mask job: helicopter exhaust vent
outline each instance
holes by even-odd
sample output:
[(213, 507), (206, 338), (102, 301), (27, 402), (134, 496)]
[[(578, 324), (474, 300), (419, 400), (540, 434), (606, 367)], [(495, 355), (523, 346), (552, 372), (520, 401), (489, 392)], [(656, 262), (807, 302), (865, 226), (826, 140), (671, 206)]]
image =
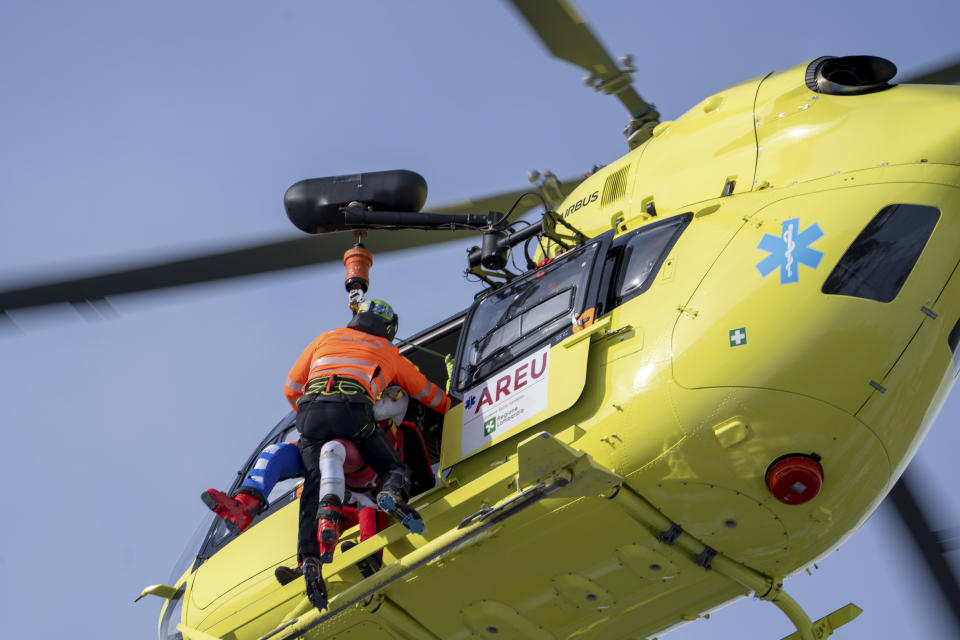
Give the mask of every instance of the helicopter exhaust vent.
[(602, 207), (616, 201), (623, 197), (626, 193), (627, 174), (630, 167), (631, 166), (627, 165), (610, 175), (605, 181), (601, 202)]
[(889, 82), (896, 74), (897, 68), (891, 61), (875, 56), (849, 56), (839, 57), (825, 56), (812, 61), (807, 69), (805, 79), (806, 85), (809, 89), (818, 93), (830, 95), (860, 95), (890, 88)]

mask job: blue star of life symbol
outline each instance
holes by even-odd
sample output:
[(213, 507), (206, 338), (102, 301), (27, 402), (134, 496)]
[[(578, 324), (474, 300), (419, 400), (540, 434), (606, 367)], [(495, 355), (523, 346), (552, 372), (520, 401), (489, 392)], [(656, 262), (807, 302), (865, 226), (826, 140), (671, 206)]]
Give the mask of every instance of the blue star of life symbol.
[(758, 245), (758, 249), (771, 253), (755, 266), (763, 278), (779, 267), (780, 271), (780, 285), (798, 282), (800, 264), (816, 269), (824, 255), (821, 251), (812, 249), (808, 246), (824, 235), (817, 222), (800, 232), (799, 229), (799, 217), (783, 221), (781, 236), (765, 234)]
[(465, 409), (469, 409), (473, 407), (477, 400), (475, 395), (471, 395), (466, 401), (464, 404)]

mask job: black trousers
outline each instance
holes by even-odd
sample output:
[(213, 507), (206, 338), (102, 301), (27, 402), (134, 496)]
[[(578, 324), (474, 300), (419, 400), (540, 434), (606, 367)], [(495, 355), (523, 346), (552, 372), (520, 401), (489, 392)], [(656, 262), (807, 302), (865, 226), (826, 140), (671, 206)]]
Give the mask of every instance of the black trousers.
[(383, 482), (383, 488), (397, 492), (406, 500), (410, 474), (385, 432), (378, 427), (372, 413), (372, 405), (367, 401), (357, 401), (355, 397), (334, 395), (322, 397), (304, 396), (298, 404), (296, 425), (301, 435), (299, 442), (300, 455), (306, 472), (300, 503), (298, 546), (298, 558), (320, 555), (317, 533), (317, 513), (320, 506), (320, 486), (319, 459), (322, 446), (330, 440), (339, 438), (352, 441)]

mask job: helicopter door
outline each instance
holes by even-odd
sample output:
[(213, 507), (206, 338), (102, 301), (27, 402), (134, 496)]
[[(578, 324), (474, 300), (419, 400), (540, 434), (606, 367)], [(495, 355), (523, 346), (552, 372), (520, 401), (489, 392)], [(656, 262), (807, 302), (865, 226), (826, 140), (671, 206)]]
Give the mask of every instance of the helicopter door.
[(810, 193), (782, 199), (760, 210), (744, 224), (701, 283), (687, 305), (690, 311), (677, 320), (674, 333), (674, 370), (677, 381), (688, 388), (734, 386), (767, 388), (800, 393), (829, 403), (855, 414), (898, 359), (925, 316), (921, 309), (937, 298), (960, 255), (960, 219), (942, 215), (937, 207), (910, 203), (947, 201), (949, 188), (928, 184), (901, 183), (870, 185)]
[[(447, 389), (447, 373), (444, 358), (438, 354), (455, 354), (467, 311), (463, 311), (406, 339), (399, 349), (400, 353), (414, 364), (430, 380)], [(442, 434), (443, 416), (436, 412), (417, 402), (410, 402), (406, 419), (417, 425), (424, 439), (430, 464), (435, 472), (439, 463)], [(432, 487), (433, 476), (430, 479)]]
[(606, 254), (612, 231), (580, 247), (569, 251), (540, 268), (480, 296), (469, 310), (461, 336), (453, 390), (464, 400), (445, 417), (440, 467), (445, 468), (495, 443), (516, 435), (573, 405), (583, 390), (589, 341), (570, 338), (575, 331), (586, 328), (592, 321), (599, 283), (599, 265)]

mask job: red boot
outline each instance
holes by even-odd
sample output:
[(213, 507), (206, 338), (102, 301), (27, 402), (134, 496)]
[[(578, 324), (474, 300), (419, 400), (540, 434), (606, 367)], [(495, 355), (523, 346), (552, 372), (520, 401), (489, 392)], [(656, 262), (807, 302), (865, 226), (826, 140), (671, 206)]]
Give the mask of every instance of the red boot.
[(254, 515), (261, 509), (262, 499), (246, 493), (239, 493), (235, 497), (231, 497), (215, 489), (209, 489), (202, 493), (201, 498), (205, 505), (213, 511), (219, 517), (224, 520), (227, 527), (234, 534), (239, 534), (251, 525)]
[(340, 527), (343, 521), (342, 509), (339, 500), (334, 499), (329, 502), (323, 501), (318, 512), (318, 540), (321, 552), (320, 560), (323, 564), (332, 562), (335, 548), (339, 539)]

